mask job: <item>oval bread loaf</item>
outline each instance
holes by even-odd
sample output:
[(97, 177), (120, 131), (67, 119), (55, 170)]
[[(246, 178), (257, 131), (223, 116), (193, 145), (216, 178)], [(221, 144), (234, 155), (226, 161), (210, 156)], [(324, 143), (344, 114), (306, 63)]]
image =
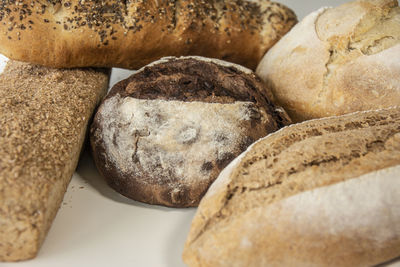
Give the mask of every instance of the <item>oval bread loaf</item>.
[(129, 198), (151, 204), (158, 204), (175, 207), (197, 206), (201, 198), (222, 169), (252, 143), (262, 137), (281, 128), (290, 122), (285, 112), (273, 104), (270, 97), (260, 92), (265, 90), (262, 82), (253, 72), (241, 66), (219, 60), (200, 57), (183, 57), (179, 58), (169, 57), (152, 63), (137, 72), (127, 79), (114, 86), (96, 113), (91, 129), (91, 140), (95, 162), (99, 170), (112, 188)]
[(164, 56), (198, 55), (222, 59), (240, 64), (254, 69), (266, 51), (280, 39), (296, 22), (296, 15), (285, 6), (268, 0), (254, 1), (222, 1), (210, 0), (204, 1), (182, 0), (135, 0), (121, 1), (113, 0), (99, 1), (65, 0), (40, 1), (21, 0), (17, 1), (0, 1), (0, 52), (13, 59), (54, 67), (72, 67), (95, 66), (117, 67), (137, 69)]
[(385, 108), (392, 106), (400, 105), (400, 9), (397, 0), (362, 0), (348, 3), (335, 8), (324, 8), (312, 13), (298, 24), (267, 53), (257, 68), (257, 73), (271, 88), (279, 104), (284, 107), (293, 120), (298, 121), (344, 114), (358, 111)]
[(400, 107), (390, 109), (358, 113), (342, 116), (310, 121), (289, 126), (258, 141), (225, 168), (203, 198), (193, 221), (183, 254), (184, 261), (190, 266), (372, 266), (400, 256)]

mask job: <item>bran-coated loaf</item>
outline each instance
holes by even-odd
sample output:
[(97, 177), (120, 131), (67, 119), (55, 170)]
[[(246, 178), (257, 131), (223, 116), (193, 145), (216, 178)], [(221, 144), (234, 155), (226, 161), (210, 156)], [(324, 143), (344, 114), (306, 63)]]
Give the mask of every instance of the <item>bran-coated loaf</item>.
[(0, 77), (0, 261), (17, 261), (29, 259), (35, 257), (41, 246), (61, 203), (68, 184), (76, 167), (85, 136), (88, 122), (95, 107), (107, 91), (109, 71), (90, 69), (60, 70), (50, 69), (16, 61), (9, 61)]

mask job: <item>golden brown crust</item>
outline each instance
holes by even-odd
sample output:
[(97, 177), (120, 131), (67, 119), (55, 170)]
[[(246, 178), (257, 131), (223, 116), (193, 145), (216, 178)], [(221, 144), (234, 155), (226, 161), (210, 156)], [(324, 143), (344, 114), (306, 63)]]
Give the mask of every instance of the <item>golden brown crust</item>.
[(199, 55), (231, 61), (254, 69), (265, 52), (296, 23), (296, 16), (292, 11), (280, 4), (264, 0), (259, 3), (239, 0), (229, 2), (209, 0), (205, 1), (173, 0), (88, 1), (78, 0), (55, 0), (49, 1), (11, 0), (0, 2), (0, 31), (6, 33), (0, 35), (0, 52), (11, 58), (53, 67), (79, 67), (88, 66), (119, 67), (136, 69), (164, 56)]
[(101, 71), (92, 69), (80, 70), (56, 70), (14, 61), (10, 61), (0, 79), (0, 218), (0, 261), (18, 261), (35, 257), (45, 237), (56, 214), (68, 184), (76, 167), (85, 135), (87, 125), (94, 108), (106, 91), (108, 83), (108, 71)]
[(357, 111), (383, 108), (398, 105), (400, 101), (400, 11), (397, 0), (366, 0), (350, 2), (335, 8), (321, 9), (309, 15), (267, 53), (258, 66), (257, 73), (263, 80), (269, 84), (277, 100), (295, 121), (303, 121), (308, 119), (340, 115)]
[[(197, 214), (194, 218), (184, 252), (184, 260), (191, 266), (252, 266), (256, 263), (262, 266), (309, 266), (313, 264), (325, 266), (370, 266), (398, 256), (400, 243), (399, 235), (400, 227), (394, 228), (400, 218), (398, 211), (394, 217), (388, 210), (400, 204), (393, 196), (397, 195), (397, 184), (393, 184), (394, 188), (392, 198), (370, 205), (368, 201), (357, 203), (361, 199), (368, 200), (370, 191), (378, 195), (389, 195), (389, 190), (383, 189), (390, 186), (390, 183), (381, 183), (379, 178), (386, 174), (376, 175), (374, 183), (384, 186), (382, 188), (357, 181), (348, 186), (345, 182), (350, 182), (366, 174), (400, 165), (400, 107), (390, 109), (358, 113), (345, 116), (315, 120), (289, 126), (257, 142), (224, 170), (211, 187), (200, 204)], [(399, 166), (395, 172), (387, 177), (398, 181)], [(381, 235), (380, 230), (387, 228), (387, 223), (391, 228), (390, 232)], [(340, 188), (328, 198), (333, 186)], [(375, 214), (381, 211), (383, 215), (374, 221)], [(314, 205), (309, 199), (313, 199), (322, 205)], [(357, 210), (363, 210), (363, 216), (359, 215)], [(363, 184), (363, 190), (356, 187)]]

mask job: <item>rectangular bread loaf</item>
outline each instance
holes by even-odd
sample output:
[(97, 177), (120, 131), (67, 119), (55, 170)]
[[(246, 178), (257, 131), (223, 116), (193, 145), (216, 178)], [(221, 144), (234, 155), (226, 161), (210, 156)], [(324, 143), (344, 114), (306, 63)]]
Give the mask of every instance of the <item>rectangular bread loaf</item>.
[(85, 136), (87, 125), (95, 107), (107, 90), (109, 75), (109, 70), (82, 69), (66, 70), (50, 69), (16, 61), (9, 61), (0, 77), (0, 261), (16, 261), (28, 259), (35, 257), (47, 233), (61, 203), (68, 184), (76, 167)]

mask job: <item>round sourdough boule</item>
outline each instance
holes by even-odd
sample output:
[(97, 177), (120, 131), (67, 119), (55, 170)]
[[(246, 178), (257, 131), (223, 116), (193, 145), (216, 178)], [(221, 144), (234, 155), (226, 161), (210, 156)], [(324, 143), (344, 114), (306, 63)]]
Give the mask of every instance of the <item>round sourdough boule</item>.
[(221, 61), (198, 57), (171, 58), (162, 59), (145, 67), (130, 77), (114, 86), (98, 110), (91, 128), (91, 144), (96, 165), (111, 187), (120, 193), (130, 198), (147, 203), (178, 207), (196, 206), (209, 186), (227, 164), (255, 141), (289, 123), (286, 113), (271, 102), (269, 96), (259, 92), (265, 90), (261, 81), (249, 70), (241, 66)]
[(361, 112), (335, 117), (312, 120), (288, 126), (257, 141), (224, 169), (202, 199), (196, 213), (184, 248), (183, 259), (188, 266), (236, 267), (259, 266), (339, 266), (343, 267), (374, 266), (400, 256), (400, 107), (381, 110)]
[(343, 114), (358, 111), (383, 108), (393, 106), (400, 105), (400, 9), (396, 0), (366, 0), (351, 2), (335, 8), (323, 8), (311, 14), (298, 24), (266, 54), (257, 69), (257, 73), (270, 87), (279, 104), (283, 106), (293, 120), (297, 121)]

